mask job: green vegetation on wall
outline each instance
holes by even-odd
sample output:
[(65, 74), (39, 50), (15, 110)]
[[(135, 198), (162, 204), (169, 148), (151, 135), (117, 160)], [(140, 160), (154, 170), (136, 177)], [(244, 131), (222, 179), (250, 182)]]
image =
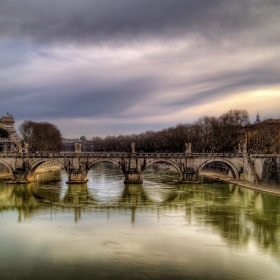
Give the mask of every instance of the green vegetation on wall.
[(9, 136), (9, 135), (8, 131), (0, 127), (0, 138), (8, 138)]

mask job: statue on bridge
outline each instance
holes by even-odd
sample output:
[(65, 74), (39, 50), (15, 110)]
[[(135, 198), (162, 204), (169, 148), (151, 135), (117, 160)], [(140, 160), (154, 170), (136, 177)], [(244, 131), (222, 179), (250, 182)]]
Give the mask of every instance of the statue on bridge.
[(74, 145), (75, 153), (81, 153), (82, 151), (82, 147), (81, 143), (74, 142), (76, 143)]
[(245, 141), (243, 148), (243, 154), (246, 154), (247, 152), (247, 143)]
[(133, 143), (135, 142), (131, 143), (131, 151), (132, 149), (131, 153), (135, 153), (135, 143)]
[(26, 142), (24, 142), (24, 145), (25, 153), (29, 153), (29, 144)]
[(245, 137), (243, 145), (243, 152), (242, 150), (243, 154), (247, 154), (247, 140)]
[(20, 142), (18, 145), (18, 153), (22, 153), (22, 144)]
[(191, 153), (191, 149), (192, 145), (191, 143), (185, 143), (186, 150), (185, 153)]
[(239, 142), (238, 147), (238, 153), (241, 153), (241, 146)]

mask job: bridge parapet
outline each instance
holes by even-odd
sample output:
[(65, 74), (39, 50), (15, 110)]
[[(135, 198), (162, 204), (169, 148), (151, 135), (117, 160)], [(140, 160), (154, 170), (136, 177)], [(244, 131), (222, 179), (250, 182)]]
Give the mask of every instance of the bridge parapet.
[(243, 158), (243, 154), (239, 153), (193, 153), (192, 152), (191, 157), (210, 158), (208, 157), (213, 158), (218, 158), (216, 157), (223, 158)]
[(250, 157), (253, 158), (273, 158), (277, 157), (275, 158), (280, 158), (280, 154), (250, 154)]
[(61, 158), (65, 157), (70, 158), (87, 157), (97, 158), (109, 157), (107, 158), (124, 157), (129, 157), (131, 153), (106, 153), (102, 152), (88, 153), (74, 153), (70, 152), (64, 153), (56, 153), (46, 152), (44, 153), (0, 153), (0, 158), (9, 158), (13, 157), (14, 158), (18, 157), (33, 158), (48, 158), (50, 157)]
[[(131, 153), (123, 152), (90, 152), (92, 153), (84, 152), (79, 153), (71, 152), (58, 153), (48, 152), (40, 152), (36, 153), (0, 153), (0, 157), (34, 157), (38, 158), (43, 157), (43, 158), (50, 157), (123, 157), (127, 158), (131, 156)], [(204, 157), (202, 158), (213, 157), (219, 157), (234, 158), (232, 157), (242, 158), (244, 154), (238, 153), (135, 153), (135, 157), (152, 157), (164, 158), (166, 157), (177, 158)], [(253, 154), (250, 156), (259, 157), (273, 157), (276, 155), (269, 155)]]
[(136, 153), (136, 156), (140, 157), (144, 157), (144, 158), (148, 157), (161, 158), (191, 158), (195, 157), (202, 158), (215, 157), (234, 158), (243, 158), (243, 154), (239, 153)]

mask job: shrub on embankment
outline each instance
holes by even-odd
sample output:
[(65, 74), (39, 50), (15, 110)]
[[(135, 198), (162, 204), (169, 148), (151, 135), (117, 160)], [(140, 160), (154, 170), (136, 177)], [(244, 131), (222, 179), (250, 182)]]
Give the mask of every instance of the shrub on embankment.
[(280, 158), (273, 157), (273, 158), (266, 159), (263, 166), (262, 178), (261, 179), (262, 184), (266, 185), (267, 186), (280, 188)]

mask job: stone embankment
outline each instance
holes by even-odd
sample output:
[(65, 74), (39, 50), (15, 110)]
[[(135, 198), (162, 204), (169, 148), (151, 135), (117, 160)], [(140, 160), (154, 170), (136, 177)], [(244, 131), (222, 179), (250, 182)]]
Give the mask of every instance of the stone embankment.
[(61, 166), (57, 165), (53, 165), (49, 166), (46, 166), (37, 168), (36, 173), (36, 174), (47, 173), (53, 172), (61, 169)]
[(235, 184), (254, 190), (258, 191), (272, 194), (276, 195), (280, 195), (280, 185), (279, 188), (273, 187), (269, 187), (262, 185), (261, 186), (261, 182), (257, 185), (252, 183), (246, 182), (248, 181), (234, 179), (231, 177), (224, 174), (214, 173), (215, 172), (202, 171), (200, 175), (205, 177), (219, 181), (221, 181)]
[(10, 173), (1, 173), (0, 176), (0, 180), (10, 180), (12, 177)]
[[(56, 171), (61, 169), (61, 166), (57, 165), (53, 165), (49, 166), (45, 166), (37, 168), (36, 173), (34, 174), (48, 173)], [(0, 180), (10, 180), (12, 179), (12, 175), (9, 173), (1, 173), (0, 176)]]

